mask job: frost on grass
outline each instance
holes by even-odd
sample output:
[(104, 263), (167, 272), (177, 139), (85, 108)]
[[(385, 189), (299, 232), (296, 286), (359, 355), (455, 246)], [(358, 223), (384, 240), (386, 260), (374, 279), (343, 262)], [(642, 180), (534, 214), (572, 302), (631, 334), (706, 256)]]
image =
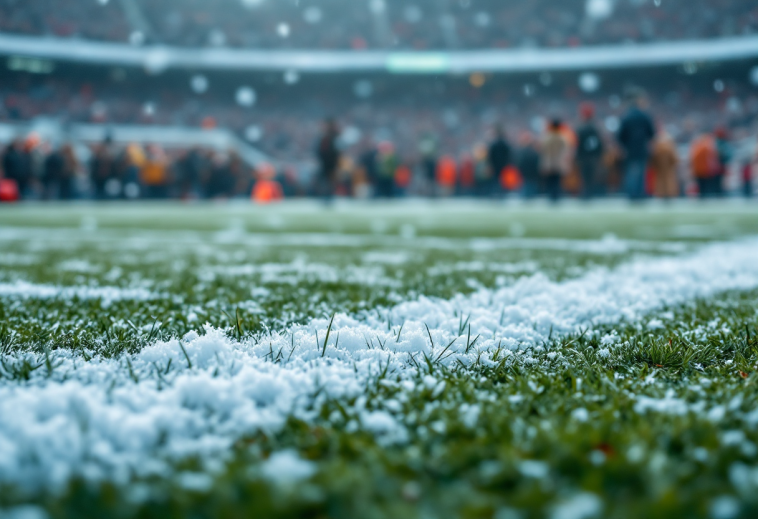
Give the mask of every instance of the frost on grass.
[(301, 459), (296, 451), (290, 450), (273, 453), (263, 465), (261, 470), (264, 477), (269, 480), (281, 485), (294, 484), (311, 477), (315, 474), (316, 470), (315, 464), (309, 461)]
[[(0, 380), (0, 415), (14, 417), (0, 422), (0, 482), (30, 487), (61, 487), (73, 476), (124, 483), (132, 477), (165, 476), (174, 462), (188, 458), (223, 460), (236, 440), (259, 431), (276, 433), (290, 416), (308, 422), (318, 415), (320, 407), (329, 400), (355, 401), (347, 429), (368, 431), (387, 444), (407, 441), (407, 431), (398, 420), (401, 402), (380, 410), (368, 408), (362, 395), (368, 383), (389, 373), (412, 391), (422, 388), (439, 396), (445, 391), (445, 383), (430, 376), (415, 384), (424, 363), (465, 366), (494, 364), (496, 355), (515, 355), (527, 367), (540, 361), (516, 352), (545, 343), (551, 335), (575, 333), (597, 325), (641, 321), (651, 312), (728, 290), (758, 288), (758, 241), (745, 242), (708, 247), (687, 256), (631, 262), (616, 269), (596, 269), (577, 279), (558, 283), (539, 273), (497, 290), (482, 289), (447, 300), (422, 298), (359, 316), (341, 314), (239, 341), (232, 339), (223, 331), (206, 326), (204, 333), (158, 342), (133, 355), (86, 361), (79, 353), (63, 350), (44, 355), (24, 354), (4, 357), (4, 376)], [(673, 397), (665, 402), (638, 400), (638, 413), (678, 406)], [(285, 466), (290, 473), (305, 477), (304, 465), (285, 456), (273, 466)], [(11, 377), (9, 373), (24, 363), (36, 367), (24, 377)], [(566, 503), (567, 509), (588, 513), (588, 500)], [(466, 422), (475, 424), (479, 409), (472, 407), (462, 410)], [(428, 427), (438, 435), (445, 431), (446, 424), (437, 420)], [(602, 339), (609, 352), (619, 344), (611, 335)], [(580, 423), (590, 418), (580, 412), (573, 417)]]
[(49, 299), (57, 298), (62, 299), (98, 299), (102, 301), (103, 305), (107, 306), (116, 301), (126, 300), (145, 301), (162, 297), (143, 288), (125, 288), (102, 286), (93, 287), (85, 286), (60, 286), (44, 284), (36, 284), (23, 281), (16, 281), (11, 283), (0, 283), (0, 297), (26, 298)]

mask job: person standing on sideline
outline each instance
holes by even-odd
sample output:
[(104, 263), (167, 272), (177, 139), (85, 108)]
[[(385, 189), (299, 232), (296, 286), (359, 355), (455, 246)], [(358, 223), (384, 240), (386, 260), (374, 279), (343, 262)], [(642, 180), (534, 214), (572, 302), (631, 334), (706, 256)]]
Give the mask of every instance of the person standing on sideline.
[(427, 196), (436, 196), (436, 176), (439, 151), (438, 138), (432, 133), (425, 133), (419, 142), (418, 147), (420, 158), (420, 163), (424, 178)]
[(399, 160), (393, 144), (388, 141), (384, 141), (378, 144), (378, 174), (376, 186), (378, 198), (393, 198), (395, 194), (395, 180), (396, 172), (399, 166)]
[(60, 149), (53, 149), (45, 158), (43, 175), (42, 179), (43, 187), (43, 198), (47, 200), (58, 199), (60, 195), (60, 186), (64, 176), (65, 164), (65, 159)]
[(577, 129), (577, 144), (576, 159), (582, 181), (582, 194), (584, 199), (588, 200), (601, 194), (602, 178), (602, 160), (604, 149), (601, 135), (594, 120), (595, 106), (588, 102), (580, 105), (580, 116), (583, 124)]
[(106, 189), (107, 182), (114, 177), (115, 169), (115, 155), (112, 146), (113, 142), (111, 136), (107, 136), (94, 150), (90, 163), (90, 180), (94, 188), (94, 192), (96, 200), (105, 200), (108, 196)]
[(571, 147), (563, 132), (563, 126), (562, 121), (558, 119), (554, 119), (549, 125), (547, 132), (540, 145), (540, 167), (541, 173), (545, 180), (545, 186), (549, 198), (553, 203), (558, 202), (561, 197), (562, 191), (561, 183), (565, 175), (569, 173), (571, 166)]
[(758, 148), (756, 148), (755, 154), (747, 160), (743, 167), (742, 173), (743, 187), (743, 195), (747, 198), (752, 198), (754, 187), (753, 184), (755, 167), (756, 169), (758, 166)]
[(629, 110), (622, 120), (617, 136), (624, 155), (624, 184), (627, 195), (632, 200), (642, 200), (645, 196), (645, 179), (650, 150), (650, 145), (655, 135), (655, 129), (652, 119), (645, 110), (646, 102), (641, 92), (634, 92), (631, 96), (631, 105)]
[(168, 198), (169, 194), (170, 178), (169, 180), (168, 158), (164, 150), (157, 145), (149, 145), (147, 156), (140, 172), (140, 180), (144, 188), (147, 198), (154, 199), (163, 199)]
[(708, 198), (716, 195), (714, 188), (719, 166), (718, 151), (715, 138), (709, 134), (704, 134), (696, 138), (692, 143), (690, 147), (690, 167), (693, 175), (697, 182), (698, 188), (698, 194), (701, 199)]
[(322, 133), (317, 146), (317, 157), (319, 165), (318, 178), (319, 185), (317, 190), (319, 195), (327, 200), (331, 200), (335, 193), (341, 156), (338, 146), (339, 130), (336, 121), (330, 118), (325, 120)]
[(714, 132), (718, 164), (717, 162), (716, 174), (712, 180), (713, 184), (710, 189), (716, 197), (722, 197), (724, 194), (724, 189), (725, 179), (728, 172), (728, 169), (733, 157), (733, 151), (731, 143), (729, 141), (729, 134), (726, 126), (718, 126)]
[(754, 166), (752, 160), (748, 160), (742, 167), (742, 193), (745, 198), (751, 198), (753, 195), (753, 170)]
[(530, 132), (525, 132), (520, 135), (519, 142), (520, 148), (518, 153), (517, 166), (523, 181), (523, 193), (525, 198), (530, 199), (534, 198), (540, 193), (540, 155), (537, 148), (538, 144), (534, 136)]
[(21, 198), (24, 198), (27, 193), (30, 180), (30, 176), (27, 157), (23, 153), (23, 139), (17, 138), (8, 145), (2, 157), (2, 169), (5, 179), (14, 183)]
[(488, 150), (488, 163), (491, 173), (488, 188), (482, 191), (487, 191), (490, 196), (494, 196), (496, 192), (498, 184), (506, 167), (511, 164), (511, 148), (506, 139), (504, 129), (500, 126), (495, 127), (495, 137)]
[(677, 176), (677, 170), (679, 163), (679, 159), (676, 145), (672, 137), (666, 131), (661, 131), (653, 144), (650, 160), (650, 164), (654, 172), (654, 196), (660, 198), (669, 199), (677, 197), (680, 191)]

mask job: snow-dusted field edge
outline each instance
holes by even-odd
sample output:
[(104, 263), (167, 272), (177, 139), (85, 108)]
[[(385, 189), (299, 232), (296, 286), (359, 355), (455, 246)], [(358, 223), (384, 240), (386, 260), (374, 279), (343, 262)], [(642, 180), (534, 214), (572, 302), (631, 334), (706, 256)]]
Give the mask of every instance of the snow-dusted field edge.
[[(571, 281), (554, 282), (539, 273), (519, 280), (512, 286), (444, 300), (422, 298), (359, 318), (336, 314), (325, 346), (329, 319), (317, 319), (289, 330), (273, 331), (255, 343), (231, 341), (222, 331), (207, 328), (204, 334), (190, 333), (180, 341), (159, 342), (128, 358), (89, 360), (61, 350), (50, 357), (52, 370), (38, 369), (27, 383), (0, 378), (0, 482), (29, 487), (58, 488), (76, 474), (92, 480), (108, 479), (122, 484), (132, 476), (168, 475), (171, 461), (195, 455), (216, 467), (235, 440), (259, 430), (276, 433), (290, 415), (309, 420), (326, 399), (359, 396), (373, 376), (388, 369), (410, 392), (418, 382), (416, 363), (423, 364), (423, 355), (444, 364), (488, 362), (496, 348), (524, 357), (522, 346), (540, 344), (552, 334), (567, 334), (596, 325), (647, 319), (655, 310), (724, 291), (758, 288), (758, 240), (725, 244), (712, 244), (685, 256), (634, 261), (613, 270), (598, 269)], [(355, 410), (359, 425), (388, 441), (403, 441), (405, 429), (390, 410), (366, 411), (360, 398)], [(471, 337), (467, 329), (460, 335), (462, 324), (470, 323)], [(6, 357), (6, 362), (17, 362), (19, 358)], [(429, 376), (423, 384), (434, 384)]]

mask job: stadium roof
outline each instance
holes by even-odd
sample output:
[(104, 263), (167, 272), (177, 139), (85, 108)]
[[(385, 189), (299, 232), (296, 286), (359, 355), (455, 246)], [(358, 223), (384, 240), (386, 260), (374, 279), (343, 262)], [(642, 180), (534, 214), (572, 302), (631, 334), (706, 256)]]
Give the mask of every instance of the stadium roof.
[(193, 49), (163, 46), (138, 46), (71, 39), (45, 38), (0, 34), (0, 54), (8, 56), (22, 56), (90, 64), (138, 66), (157, 73), (170, 68), (233, 70), (295, 70), (303, 72), (351, 72), (436, 73), (498, 72), (525, 72), (551, 70), (575, 70), (673, 65), (688, 62), (719, 61), (758, 58), (758, 35), (707, 40), (552, 49), (510, 49), (438, 52), (251, 50), (223, 48), (201, 48)]

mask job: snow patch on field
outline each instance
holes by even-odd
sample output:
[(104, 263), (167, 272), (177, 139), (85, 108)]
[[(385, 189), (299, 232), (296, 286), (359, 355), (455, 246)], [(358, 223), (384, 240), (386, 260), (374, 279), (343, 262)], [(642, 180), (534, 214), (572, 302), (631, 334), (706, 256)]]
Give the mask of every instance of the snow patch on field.
[(105, 306), (119, 300), (133, 300), (142, 301), (155, 299), (161, 296), (142, 288), (125, 288), (105, 286), (101, 287), (85, 286), (63, 286), (44, 284), (36, 284), (20, 280), (14, 282), (0, 283), (0, 297), (48, 299), (58, 298), (63, 299), (100, 299)]
[(341, 268), (321, 263), (310, 262), (303, 259), (297, 259), (288, 263), (273, 263), (234, 265), (226, 265), (202, 268), (199, 272), (199, 277), (204, 281), (211, 281), (218, 277), (247, 277), (254, 276), (259, 277), (261, 283), (268, 284), (287, 284), (296, 285), (304, 281), (326, 283), (344, 283), (357, 285), (398, 287), (402, 286), (398, 280), (387, 277), (382, 267), (349, 265)]
[[(599, 324), (643, 320), (651, 312), (723, 291), (758, 287), (758, 240), (710, 246), (688, 256), (634, 261), (615, 269), (597, 269), (571, 281), (555, 282), (538, 273), (496, 290), (483, 289), (447, 300), (422, 298), (361, 316), (335, 315), (325, 344), (329, 319), (324, 318), (241, 343), (231, 340), (221, 331), (206, 326), (203, 334), (191, 333), (180, 340), (160, 341), (137, 354), (116, 359), (96, 359), (86, 362), (78, 353), (53, 351), (47, 368), (44, 357), (27, 354), (3, 357), (6, 364), (25, 360), (39, 367), (27, 382), (0, 377), (0, 416), (13, 418), (0, 420), (0, 483), (59, 488), (73, 476), (126, 483), (132, 476), (167, 475), (173, 461), (195, 456), (206, 462), (223, 460), (236, 440), (259, 431), (276, 433), (289, 417), (312, 421), (326, 400), (361, 397), (367, 382), (385, 370), (407, 383), (416, 378), (424, 355), (443, 363), (492, 362), (493, 351), (502, 347), (512, 352), (546, 340), (550, 334), (566, 334)], [(388, 443), (404, 441), (405, 432), (399, 411), (368, 409), (365, 398), (357, 398), (348, 426), (373, 432)], [(19, 283), (0, 285), (0, 293), (49, 297), (80, 293), (94, 297), (150, 297), (149, 291), (87, 288), (71, 289)], [(678, 402), (642, 400), (637, 404), (638, 412), (677, 410)], [(307, 476), (306, 466), (285, 457), (273, 462), (290, 467), (294, 479)], [(430, 376), (427, 386), (443, 391)], [(615, 341), (608, 339), (605, 347), (614, 348)]]
[(407, 238), (377, 235), (328, 233), (255, 233), (235, 232), (231, 234), (190, 231), (175, 231), (168, 235), (165, 231), (96, 229), (83, 234), (79, 229), (65, 228), (57, 229), (53, 232), (48, 228), (5, 227), (0, 230), (0, 242), (42, 243), (44, 249), (78, 246), (87, 244), (123, 250), (137, 250), (144, 251), (169, 245), (173, 247), (184, 246), (192, 251), (202, 247), (210, 252), (216, 251), (217, 245), (230, 245), (255, 249), (273, 247), (355, 248), (362, 249), (371, 247), (386, 248), (387, 259), (400, 246), (404, 249), (459, 251), (463, 248), (479, 251), (514, 250), (552, 250), (601, 255), (617, 255), (635, 251), (648, 252), (679, 253), (688, 250), (689, 246), (680, 242), (668, 242), (622, 239), (610, 234), (600, 239), (520, 238), (457, 238), (421, 236)]

